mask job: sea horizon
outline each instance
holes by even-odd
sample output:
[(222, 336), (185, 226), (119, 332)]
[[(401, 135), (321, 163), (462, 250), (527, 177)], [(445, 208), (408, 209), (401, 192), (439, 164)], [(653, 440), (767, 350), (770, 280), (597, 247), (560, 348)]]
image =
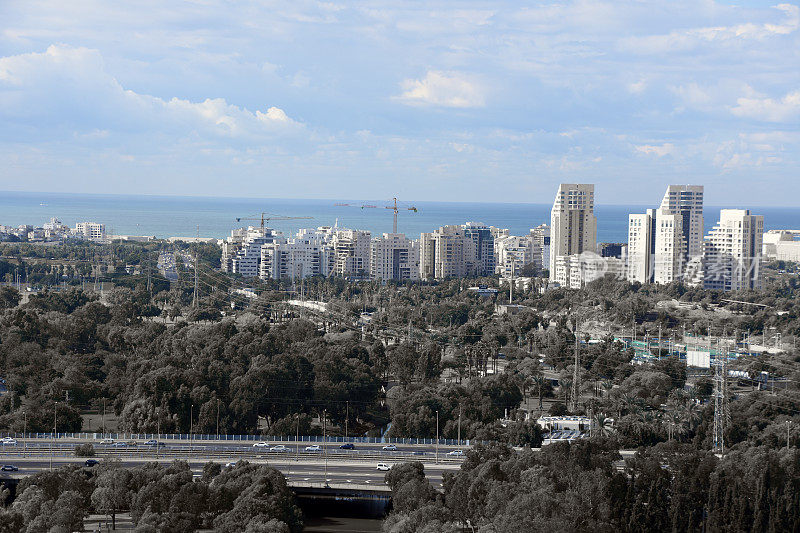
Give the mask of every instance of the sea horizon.
[[(53, 217), (72, 227), (76, 222), (89, 221), (106, 224), (107, 233), (116, 235), (154, 236), (158, 238), (189, 237), (224, 238), (234, 229), (250, 225), (257, 227), (261, 211), (288, 217), (314, 217), (307, 219), (269, 221), (267, 225), (288, 235), (302, 228), (337, 225), (344, 228), (368, 230), (375, 235), (392, 232), (392, 224), (391, 199), (305, 198), (255, 198), (132, 194), (2, 191), (0, 195), (0, 225), (18, 226), (25, 223), (40, 226)], [(527, 233), (529, 229), (550, 221), (551, 203), (515, 202), (480, 202), (415, 200), (399, 201), (398, 231), (416, 239), (421, 232), (431, 232), (443, 225), (478, 222), (508, 229), (513, 236)], [(598, 242), (627, 242), (628, 214), (641, 212), (659, 205), (595, 203), (595, 214), (598, 219)], [(708, 206), (704, 207), (706, 233), (717, 221), (720, 209), (729, 208), (748, 209), (765, 216), (765, 229), (793, 229), (800, 224), (800, 207), (785, 207), (746, 205)], [(418, 208), (416, 213), (407, 209), (412, 206)]]

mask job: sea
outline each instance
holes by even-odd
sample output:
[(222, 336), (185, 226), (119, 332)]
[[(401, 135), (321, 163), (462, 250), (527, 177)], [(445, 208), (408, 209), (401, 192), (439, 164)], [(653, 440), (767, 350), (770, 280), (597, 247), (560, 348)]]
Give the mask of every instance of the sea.
[[(295, 233), (298, 229), (337, 225), (343, 228), (370, 230), (375, 235), (392, 231), (393, 217), (393, 200), (302, 199), (202, 197), (14, 192), (0, 192), (0, 225), (17, 226), (23, 224), (40, 226), (54, 217), (73, 228), (76, 222), (96, 222), (105, 224), (107, 233), (114, 235), (154, 236), (159, 238), (178, 237), (202, 237), (225, 238), (234, 229), (248, 225), (259, 226), (262, 211), (269, 217), (305, 217), (286, 220), (268, 220), (266, 225), (287, 235)], [(430, 232), (444, 225), (477, 222), (509, 229), (512, 235), (520, 235), (543, 223), (549, 223), (551, 204), (404, 201), (399, 203), (398, 231), (413, 237), (425, 232)], [(658, 206), (597, 204), (594, 209), (598, 220), (597, 242), (627, 242), (628, 215)], [(800, 229), (800, 208), (782, 207), (730, 206), (737, 208), (750, 208), (752, 213), (764, 216), (765, 229)], [(720, 208), (707, 206), (704, 211), (706, 232), (717, 222)]]

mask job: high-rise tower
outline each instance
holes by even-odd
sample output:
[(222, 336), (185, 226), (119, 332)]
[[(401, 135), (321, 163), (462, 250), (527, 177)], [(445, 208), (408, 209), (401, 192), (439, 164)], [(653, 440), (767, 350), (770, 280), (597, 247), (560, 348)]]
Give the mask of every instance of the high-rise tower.
[(556, 195), (551, 214), (551, 230), (549, 268), (551, 281), (556, 281), (556, 263), (558, 257), (577, 255), (587, 251), (594, 252), (596, 247), (596, 237), (597, 219), (594, 214), (594, 184), (561, 184)]

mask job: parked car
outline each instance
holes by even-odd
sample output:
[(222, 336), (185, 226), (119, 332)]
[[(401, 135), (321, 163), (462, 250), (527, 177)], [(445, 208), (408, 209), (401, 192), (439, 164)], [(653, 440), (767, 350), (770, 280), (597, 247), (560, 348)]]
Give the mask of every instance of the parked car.
[(391, 469), (391, 465), (390, 465), (387, 463), (378, 463), (377, 466), (377, 470), (380, 471), (388, 471)]
[(167, 445), (166, 444), (162, 442), (160, 442), (154, 439), (152, 439), (143, 443), (144, 446), (158, 447), (162, 447)]
[(463, 450), (458, 449), (448, 452), (447, 455), (450, 456), (457, 457), (464, 456), (464, 454)]
[(353, 443), (346, 443), (339, 446), (340, 449), (348, 450), (352, 450), (356, 448), (355, 447)]
[(118, 448), (124, 447), (128, 447), (128, 443), (123, 441), (118, 441), (120, 442), (115, 442), (110, 446)]
[(278, 445), (271, 448), (270, 451), (275, 452), (284, 453), (289, 452), (292, 450), (284, 445)]
[(110, 438), (104, 438), (106, 439), (102, 439), (99, 444), (102, 445), (111, 445), (115, 443), (114, 439)]
[(391, 444), (382, 447), (382, 450), (387, 451), (397, 451), (397, 449), (398, 449), (396, 445)]
[(17, 445), (17, 440), (14, 439), (9, 437), (5, 437), (1, 442), (3, 446), (9, 445)]
[(322, 448), (318, 445), (312, 445), (305, 447), (305, 451), (308, 452), (318, 452), (322, 451)]
[(257, 442), (253, 444), (253, 447), (256, 448), (269, 448), (269, 446), (270, 446), (268, 442), (262, 442)]
[(85, 464), (86, 467), (93, 467), (99, 464), (99, 460), (95, 459), (87, 459), (84, 464)]
[(225, 464), (225, 468), (231, 468), (235, 467), (237, 463), (235, 462), (229, 462)]
[(16, 472), (20, 469), (14, 465), (8, 464), (4, 465), (0, 468), (3, 472)]

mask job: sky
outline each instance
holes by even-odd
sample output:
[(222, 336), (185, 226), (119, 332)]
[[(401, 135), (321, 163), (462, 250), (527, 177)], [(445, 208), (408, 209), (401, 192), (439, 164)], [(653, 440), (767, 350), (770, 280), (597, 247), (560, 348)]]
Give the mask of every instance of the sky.
[(800, 206), (800, 8), (797, 4), (692, 0), (638, 0), (538, 2), (508, 1), (396, 1), (350, 2), (214, 0), (177, 1), (0, 0), (0, 190), (251, 197), (389, 199), (550, 203), (560, 182), (595, 183), (598, 203), (657, 205), (668, 183), (705, 184), (707, 204)]

